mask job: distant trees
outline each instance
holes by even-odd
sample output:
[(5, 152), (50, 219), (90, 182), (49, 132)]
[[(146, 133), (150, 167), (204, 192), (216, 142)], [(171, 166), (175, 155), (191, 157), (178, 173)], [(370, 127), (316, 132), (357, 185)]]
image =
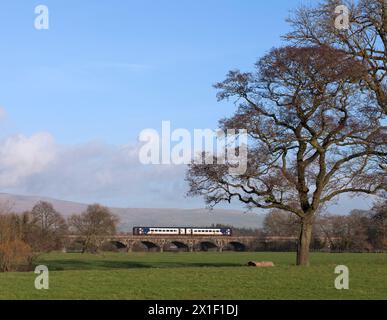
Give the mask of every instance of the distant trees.
[(292, 237), (296, 237), (299, 233), (299, 224), (300, 222), (298, 217), (289, 212), (278, 210), (273, 210), (268, 213), (265, 217), (263, 224), (263, 230), (265, 235), (269, 236)]
[(71, 232), (81, 236), (83, 241), (82, 252), (91, 251), (95, 251), (98, 249), (102, 237), (115, 234), (118, 221), (118, 219), (115, 215), (111, 213), (109, 209), (100, 205), (96, 204), (88, 206), (87, 210), (79, 215), (72, 215), (68, 221)]
[(367, 228), (370, 221), (366, 215), (358, 211), (354, 211), (347, 215), (329, 215), (321, 217), (318, 223), (318, 229), (321, 233), (321, 235), (327, 239), (330, 249), (334, 251), (336, 250), (341, 251), (369, 251), (371, 247), (367, 240)]
[(373, 210), (370, 211), (354, 210), (348, 215), (335, 215), (321, 216), (317, 224), (317, 229), (322, 237), (326, 238), (332, 251), (353, 251), (357, 252), (380, 251), (384, 251), (387, 249), (386, 242), (386, 223), (385, 212), (381, 215)]
[[(311, 249), (318, 250), (324, 249), (325, 250), (344, 252), (381, 252), (387, 250), (387, 208), (385, 202), (380, 202), (369, 211), (363, 210), (353, 210), (350, 214), (344, 215), (320, 214), (316, 215), (312, 235)], [(277, 210), (273, 210), (266, 215), (263, 224), (263, 233), (266, 236), (279, 237), (295, 237), (298, 233), (298, 218), (288, 212)], [(274, 250), (292, 250), (292, 246), (286, 248), (282, 242), (273, 240), (269, 249)]]

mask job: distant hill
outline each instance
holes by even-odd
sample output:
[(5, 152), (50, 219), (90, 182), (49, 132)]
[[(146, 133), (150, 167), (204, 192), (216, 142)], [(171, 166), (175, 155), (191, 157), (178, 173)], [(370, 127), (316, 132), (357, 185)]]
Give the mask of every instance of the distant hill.
[[(250, 212), (246, 213), (242, 211), (235, 210), (215, 209), (211, 211), (204, 209), (179, 209), (175, 208), (171, 209), (159, 208), (110, 208), (112, 212), (119, 216), (120, 220), (119, 230), (125, 232), (131, 230), (133, 226), (209, 226), (212, 224), (225, 224), (240, 228), (261, 228), (265, 214), (259, 214)], [(12, 210), (18, 214), (24, 211), (31, 210), (35, 203), (41, 200), (51, 202), (57, 211), (66, 216), (84, 211), (87, 207), (87, 204), (73, 202), (41, 197), (13, 195), (0, 193), (0, 203), (8, 202), (12, 206)]]

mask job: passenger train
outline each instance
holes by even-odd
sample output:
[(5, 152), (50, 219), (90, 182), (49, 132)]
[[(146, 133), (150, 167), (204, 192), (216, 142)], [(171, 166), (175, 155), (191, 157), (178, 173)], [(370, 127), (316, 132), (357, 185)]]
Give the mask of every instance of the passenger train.
[(133, 235), (176, 235), (199, 236), (232, 236), (232, 228), (203, 228), (181, 227), (133, 227)]

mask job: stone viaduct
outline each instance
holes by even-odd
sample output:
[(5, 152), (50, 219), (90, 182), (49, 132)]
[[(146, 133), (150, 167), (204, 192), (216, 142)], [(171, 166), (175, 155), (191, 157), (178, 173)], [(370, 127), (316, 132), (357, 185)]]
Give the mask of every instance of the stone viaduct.
[[(221, 252), (224, 250), (245, 251), (252, 250), (259, 245), (264, 246), (273, 242), (296, 243), (297, 238), (293, 237), (269, 237), (239, 236), (194, 236), (170, 235), (154, 236), (132, 235), (117, 235), (113, 236), (97, 238), (98, 247), (106, 243), (110, 243), (119, 249), (125, 249), (130, 253), (136, 245), (141, 245), (149, 250), (159, 251), (162, 252), (171, 248), (187, 251), (206, 251), (211, 249)], [(68, 236), (68, 244), (85, 241), (83, 236)]]

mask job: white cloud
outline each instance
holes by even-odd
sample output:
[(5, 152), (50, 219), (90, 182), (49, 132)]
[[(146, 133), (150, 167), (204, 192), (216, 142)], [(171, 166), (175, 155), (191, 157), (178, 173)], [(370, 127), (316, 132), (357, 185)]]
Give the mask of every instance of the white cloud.
[(10, 137), (0, 143), (0, 187), (10, 187), (18, 185), (23, 182), (23, 180), (33, 175), (40, 173), (55, 159), (56, 153), (56, 148), (53, 137), (47, 133), (41, 133), (28, 137), (22, 135), (18, 135)]
[(17, 194), (32, 194), (83, 202), (98, 202), (115, 206), (149, 207), (166, 206), (181, 206), (182, 200), (187, 206), (199, 200), (188, 200), (184, 197), (187, 190), (187, 186), (184, 180), (186, 166), (142, 165), (138, 159), (138, 146), (114, 146), (101, 142), (91, 142), (78, 145), (66, 146), (58, 145), (50, 134), (41, 133), (28, 137), (21, 135), (13, 136), (0, 143), (0, 187), (2, 191)]

